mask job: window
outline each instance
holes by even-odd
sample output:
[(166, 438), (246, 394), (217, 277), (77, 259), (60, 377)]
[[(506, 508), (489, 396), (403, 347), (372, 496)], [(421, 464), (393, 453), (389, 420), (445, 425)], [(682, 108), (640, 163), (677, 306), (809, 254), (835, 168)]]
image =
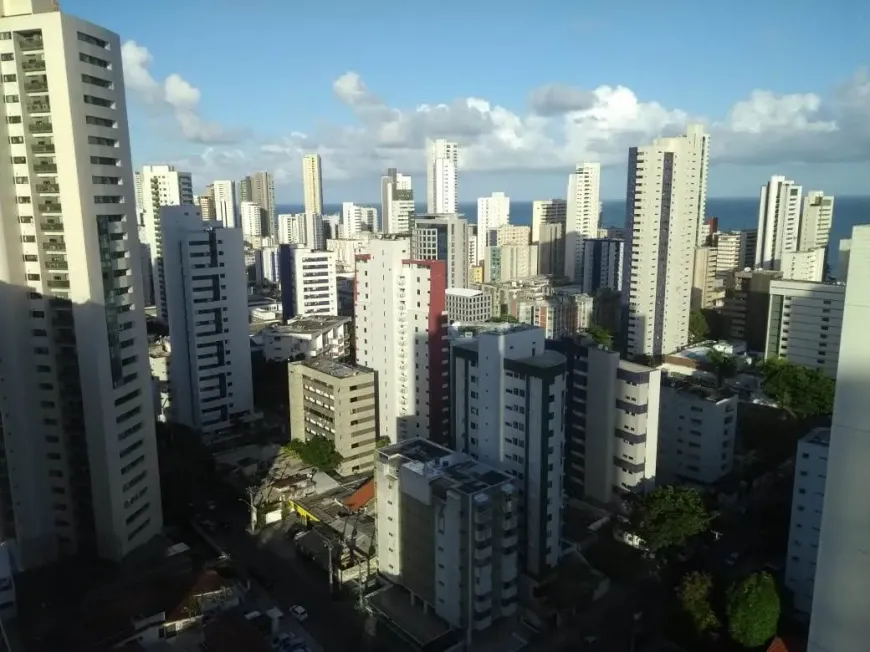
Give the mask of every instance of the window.
[(5, 74), (7, 75), (3, 75), (3, 82), (16, 82), (18, 77), (14, 74)]
[(91, 95), (85, 94), (84, 97), (84, 103), (107, 108), (115, 108), (115, 105), (113, 101)]
[(115, 120), (108, 119), (92, 116), (86, 116), (86, 123), (90, 125), (99, 126), (109, 128), (115, 128), (116, 124)]
[(0, 54), (0, 61), (13, 61), (15, 56), (11, 53), (2, 53), (4, 54)]
[(20, 116), (7, 116), (6, 119), (7, 124), (20, 124), (22, 121), (22, 117)]
[(82, 53), (80, 53), (79, 57), (80, 61), (99, 67), (106, 69), (110, 69), (111, 67), (110, 63), (103, 59)]
[(21, 136), (13, 136), (9, 138), (10, 145), (11, 144), (24, 144), (24, 138)]
[(92, 145), (100, 145), (112, 147), (117, 147), (118, 141), (114, 139), (94, 136), (88, 136), (88, 143)]
[(86, 34), (82, 32), (78, 32), (78, 40), (100, 48), (108, 50), (109, 48), (109, 44), (108, 42), (93, 36)]
[(103, 88), (109, 89), (113, 89), (113, 82), (89, 75), (83, 73), (81, 77), (83, 83), (85, 83)]
[(12, 94), (10, 95), (6, 95), (4, 98), (5, 103), (18, 103), (19, 101), (19, 96), (17, 95)]

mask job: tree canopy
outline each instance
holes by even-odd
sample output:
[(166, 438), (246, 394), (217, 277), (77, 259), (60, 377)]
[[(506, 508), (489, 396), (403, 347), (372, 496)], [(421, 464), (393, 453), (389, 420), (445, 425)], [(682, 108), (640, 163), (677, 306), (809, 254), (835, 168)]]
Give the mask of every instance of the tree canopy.
[(728, 620), (728, 631), (734, 641), (747, 648), (754, 648), (766, 644), (776, 633), (780, 612), (780, 601), (774, 580), (769, 573), (756, 573), (729, 587), (726, 598), (726, 613)]
[(691, 310), (689, 324), (689, 338), (691, 343), (701, 342), (706, 339), (709, 331), (709, 327), (704, 313), (700, 310), (697, 309), (692, 311)]
[(648, 550), (653, 553), (669, 548), (683, 545), (690, 538), (707, 530), (712, 517), (705, 506), (700, 493), (692, 488), (666, 485), (656, 488), (653, 492), (638, 497), (631, 509), (629, 519), (629, 526), (632, 532), (643, 540)]
[(595, 341), (596, 343), (610, 350), (613, 346), (613, 335), (608, 330), (601, 326), (596, 324), (592, 324), (585, 329), (585, 334)]
[(835, 380), (820, 371), (792, 363), (780, 358), (771, 358), (759, 363), (758, 369), (762, 376), (762, 390), (783, 408), (800, 418), (832, 414), (835, 391)]
[(707, 573), (694, 571), (686, 574), (683, 578), (677, 590), (680, 603), (682, 608), (691, 619), (697, 633), (701, 635), (719, 628), (720, 622), (711, 604), (710, 595), (713, 585), (712, 577)]
[(333, 472), (343, 459), (335, 449), (333, 442), (321, 436), (315, 436), (308, 440), (293, 439), (284, 447), (287, 453), (324, 472)]
[(734, 376), (738, 370), (738, 363), (736, 357), (722, 352), (711, 347), (707, 351), (707, 363), (714, 368), (717, 378), (717, 384), (721, 387), (726, 379)]

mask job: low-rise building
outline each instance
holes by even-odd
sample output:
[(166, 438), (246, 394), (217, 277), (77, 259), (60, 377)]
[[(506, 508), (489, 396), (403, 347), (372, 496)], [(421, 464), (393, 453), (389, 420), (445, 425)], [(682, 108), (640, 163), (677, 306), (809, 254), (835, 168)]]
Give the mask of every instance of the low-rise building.
[(463, 323), (485, 321), (492, 317), (492, 299), (491, 295), (480, 290), (461, 288), (448, 288), (445, 293), (448, 318), (452, 323), (459, 322)]
[(823, 509), (827, 472), (830, 441), (830, 428), (819, 427), (814, 429), (798, 442), (795, 469), (793, 496), (785, 576), (785, 585), (792, 593), (794, 608), (808, 618), (811, 613), (815, 580), (816, 566)]
[(410, 439), (377, 451), (377, 532), (379, 569), (383, 578), (407, 591), (405, 601), (418, 606), (421, 612), (432, 612), (451, 627), (466, 633), (468, 644), (500, 618), (516, 613), (518, 596), (519, 507), (515, 482), (509, 475), (477, 461), (468, 455), (455, 452), (424, 439)]
[(677, 380), (666, 377), (662, 381), (661, 394), (657, 476), (662, 483), (685, 482), (709, 485), (720, 480), (733, 469), (738, 400), (734, 393), (726, 389), (713, 389), (683, 380)]
[(292, 439), (306, 441), (318, 436), (332, 441), (342, 460), (335, 470), (341, 475), (352, 475), (371, 471), (374, 466), (374, 454), (378, 432), (378, 419), (376, 375), (373, 370), (320, 357), (293, 363), (289, 365), (290, 425)]
[(262, 346), (263, 357), (269, 361), (293, 361), (323, 356), (334, 359), (344, 358), (349, 352), (348, 328), (352, 321), (350, 317), (310, 315), (293, 318), (284, 324), (271, 324), (261, 330), (252, 339)]

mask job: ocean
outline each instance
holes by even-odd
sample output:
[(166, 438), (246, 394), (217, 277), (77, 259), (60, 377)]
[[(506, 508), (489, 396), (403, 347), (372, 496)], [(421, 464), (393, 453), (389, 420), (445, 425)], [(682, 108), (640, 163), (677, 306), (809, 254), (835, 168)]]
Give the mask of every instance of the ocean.
[[(845, 196), (835, 198), (833, 222), (828, 258), (833, 268), (835, 268), (838, 256), (839, 240), (851, 237), (852, 227), (858, 224), (870, 224), (870, 197)], [(707, 216), (719, 218), (719, 230), (729, 230), (757, 227), (759, 198), (753, 198), (708, 198), (707, 203)], [(621, 200), (603, 201), (602, 226), (623, 226), (625, 219), (625, 202)], [(519, 225), (527, 225), (531, 223), (532, 201), (511, 201), (511, 223)], [(477, 202), (461, 202), (458, 211), (468, 217), (469, 221), (476, 222)], [(280, 205), (276, 207), (279, 213), (295, 213), (304, 210), (301, 205)], [(323, 211), (328, 214), (341, 213), (341, 204), (326, 204)], [(420, 205), (418, 211), (425, 212), (425, 205)]]

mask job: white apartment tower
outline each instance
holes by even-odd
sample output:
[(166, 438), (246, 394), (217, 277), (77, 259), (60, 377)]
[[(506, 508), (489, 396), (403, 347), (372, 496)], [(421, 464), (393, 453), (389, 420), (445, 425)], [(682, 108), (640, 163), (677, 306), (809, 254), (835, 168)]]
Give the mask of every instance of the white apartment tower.
[(870, 580), (870, 566), (867, 562), (870, 548), (870, 512), (863, 486), (870, 461), (870, 376), (867, 371), (870, 360), (870, 341), (867, 337), (867, 325), (870, 321), (870, 293), (866, 282), (870, 277), (870, 225), (860, 225), (853, 228), (837, 380), (823, 513), (814, 591), (808, 652), (863, 650), (870, 635), (870, 593), (866, 590)]
[(321, 159), (319, 154), (309, 154), (302, 157), (304, 212), (311, 214), (323, 215), (323, 209), (322, 176)]
[(170, 372), (172, 419), (206, 435), (217, 433), (253, 412), (253, 392), (248, 323), (247, 289), (242, 234), (238, 229), (226, 228), (215, 222), (203, 222), (198, 210), (192, 207), (172, 206), (162, 208), (164, 256), (169, 312), (170, 341), (172, 346)]
[(706, 163), (708, 156), (708, 136), (700, 125), (689, 125), (686, 136), (658, 139), (650, 145), (632, 148), (629, 153), (626, 231), (622, 300), (628, 312), (625, 322), (627, 351), (630, 356), (667, 354), (683, 347), (688, 343), (690, 310), (695, 248), (699, 225), (705, 211), (706, 189)]
[(251, 185), (252, 201), (259, 205), (263, 212), (263, 235), (276, 236), (277, 232), (276, 210), (274, 192), (274, 181), (272, 175), (265, 171), (255, 172), (251, 179)]
[[(482, 256), (490, 242), (490, 231), (508, 225), (510, 212), (510, 198), (502, 192), (493, 192), (490, 197), (482, 197), (478, 199), (477, 212), (477, 248), (478, 256)], [(477, 265), (482, 258), (468, 262), (472, 265)]]
[(777, 270), (781, 268), (784, 253), (797, 251), (799, 247), (802, 187), (782, 176), (773, 176), (766, 185), (762, 186), (760, 198), (757, 230), (758, 236), (756, 251), (755, 266), (759, 268)]
[(219, 180), (212, 183), (212, 191), (214, 203), (214, 211), (215, 219), (220, 222), (225, 228), (235, 228), (241, 226), (237, 214), (237, 202), (235, 182), (230, 180)]
[(547, 200), (536, 200), (533, 202), (531, 235), (532, 243), (539, 243), (541, 240), (541, 232), (543, 225), (555, 223), (565, 224), (567, 217), (567, 204), (566, 200), (560, 199), (549, 199)]
[(619, 352), (604, 349), (589, 338), (567, 337), (546, 342), (548, 347), (563, 354), (567, 359), (566, 434), (564, 473), (565, 492), (571, 501), (586, 501), (612, 507), (620, 502), (624, 493), (644, 494), (654, 488), (657, 471), (661, 370), (619, 359)]
[(444, 139), (427, 140), (427, 213), (451, 214), (457, 212), (458, 196), (457, 188), (459, 145)]
[(455, 449), (507, 473), (516, 479), (521, 519), (519, 541), (522, 571), (534, 581), (541, 581), (555, 568), (561, 556), (562, 458), (565, 435), (564, 409), (565, 401), (566, 357), (562, 354), (545, 349), (545, 334), (542, 328), (523, 324), (484, 323), (456, 331), (451, 341), (450, 373), (452, 434)]
[(415, 208), (411, 176), (399, 174), (395, 168), (390, 168), (381, 180), (381, 228), (386, 233), (393, 234), (410, 232), (410, 228)]
[(281, 278), (281, 287), (284, 319), (307, 315), (338, 316), (338, 294), (336, 276), (336, 257), (334, 252), (318, 250), (291, 245), (282, 245), (279, 257), (279, 271)]
[(810, 191), (804, 199), (799, 240), (799, 250), (827, 249), (833, 221), (834, 197), (825, 195), (822, 191)]
[(516, 613), (518, 605), (519, 508), (516, 479), (470, 457), (421, 439), (413, 439), (377, 450), (377, 537), (379, 572), (391, 582), (409, 590), (412, 604), (418, 604), (421, 612), (433, 612), (451, 626), (466, 633), (466, 649), (475, 649), (476, 632), (487, 629), (495, 620)]
[(412, 260), (410, 238), (389, 236), (370, 240), (368, 254), (357, 256), (354, 308), (356, 363), (377, 370), (381, 433), (392, 442), (418, 437), (426, 438), (442, 444), (447, 444), (449, 429), (447, 322), (445, 295), (447, 287), (446, 262), (436, 260)]
[(241, 203), (240, 210), (240, 215), (241, 229), (243, 236), (243, 240), (255, 247), (259, 246), (263, 236), (263, 210), (260, 205), (254, 202), (246, 201)]
[(601, 207), (600, 196), (600, 163), (582, 163), (577, 165), (574, 172), (568, 176), (565, 236), (565, 276), (573, 282), (582, 282), (583, 264), (583, 239), (598, 237)]
[(831, 438), (830, 428), (816, 427), (798, 442), (795, 461), (793, 493), (784, 583), (792, 593), (795, 610), (807, 617), (811, 614), (818, 555), (819, 539), (821, 530)]
[(364, 231), (373, 232), (377, 231), (377, 209), (369, 207), (358, 205), (352, 202), (342, 202), (342, 237), (347, 238), (352, 237)]
[(445, 262), (447, 274), (447, 288), (468, 288), (470, 267), (468, 259), (469, 248), (467, 241), (469, 233), (467, 220), (460, 214), (445, 214), (443, 215), (424, 215), (416, 216), (413, 223), (411, 234), (412, 257), (416, 260), (441, 260)]
[(18, 567), (35, 568), (78, 553), (119, 561), (161, 532), (162, 514), (143, 296), (120, 40), (115, 33), (58, 11), (56, 3), (45, 0), (0, 0), (0, 68), (5, 98), (4, 140), (10, 173), (3, 186), (0, 228), (0, 432), (3, 449), (0, 488), (0, 536), (15, 545)]

